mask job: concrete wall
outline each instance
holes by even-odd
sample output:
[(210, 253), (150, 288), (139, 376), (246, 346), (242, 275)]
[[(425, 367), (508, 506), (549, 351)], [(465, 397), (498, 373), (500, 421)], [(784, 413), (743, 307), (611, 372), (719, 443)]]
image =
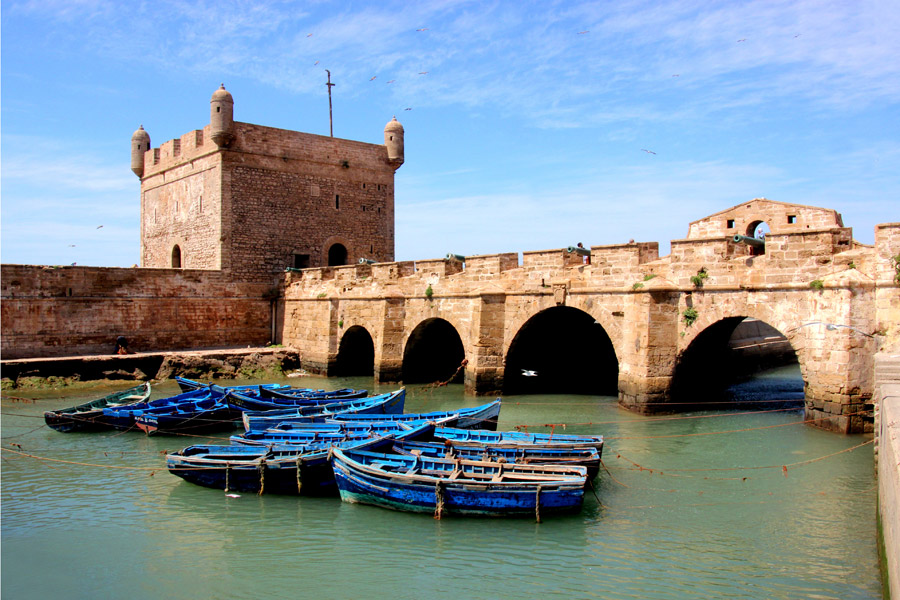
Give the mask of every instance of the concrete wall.
[(191, 270), (3, 265), (0, 271), (0, 295), (3, 305), (0, 350), (4, 359), (112, 353), (117, 335), (127, 336), (131, 349), (142, 351), (190, 349), (210, 347), (260, 346), (270, 342), (272, 329), (271, 306), (272, 284), (235, 283), (222, 272)]

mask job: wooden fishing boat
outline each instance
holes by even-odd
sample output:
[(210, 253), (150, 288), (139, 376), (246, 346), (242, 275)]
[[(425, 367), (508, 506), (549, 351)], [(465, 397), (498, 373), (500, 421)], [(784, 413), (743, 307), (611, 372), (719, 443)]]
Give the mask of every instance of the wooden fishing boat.
[[(312, 423), (292, 423), (289, 429), (273, 428), (262, 431), (251, 431), (229, 437), (232, 444), (273, 446), (292, 445), (301, 445), (321, 441), (342, 441), (405, 434), (415, 429), (424, 430), (424, 425), (432, 425), (427, 430), (427, 436), (420, 439), (433, 439), (434, 427), (446, 421), (437, 421), (419, 420), (421, 421), (379, 421)], [(426, 432), (422, 431), (423, 437)]]
[(134, 428), (135, 418), (144, 414), (148, 414), (172, 412), (178, 409), (187, 410), (196, 407), (196, 403), (206, 400), (221, 400), (222, 394), (207, 387), (193, 390), (169, 397), (116, 407), (107, 408), (103, 409), (103, 414), (97, 421), (115, 429), (126, 430)]
[(533, 516), (537, 518), (554, 513), (579, 511), (582, 505), (587, 473), (585, 467), (511, 464), (499, 462), (387, 454), (362, 450), (333, 448), (330, 453), (336, 483), (343, 501), (351, 503), (365, 503), (398, 510), (417, 512), (432, 512), (439, 518), (444, 515), (497, 516)]
[(368, 397), (368, 390), (347, 388), (327, 391), (325, 390), (316, 390), (309, 388), (288, 388), (284, 389), (276, 388), (267, 388), (261, 386), (259, 390), (259, 398), (290, 400), (296, 398), (319, 398), (337, 400), (360, 398)]
[[(273, 384), (256, 384), (232, 386), (220, 386), (226, 389), (240, 391), (251, 394), (256, 394), (261, 389), (271, 390), (288, 389), (292, 386), (285, 384)], [(185, 392), (208, 387), (215, 384), (209, 383), (205, 383), (177, 376), (173, 379), (175, 379), (182, 391)]]
[(530, 433), (515, 431), (489, 431), (474, 429), (466, 429), (441, 426), (436, 428), (434, 434), (436, 438), (450, 440), (457, 444), (469, 443), (478, 446), (490, 444), (563, 445), (575, 448), (595, 448), (599, 454), (602, 454), (603, 442), (603, 435), (581, 435), (548, 433)]
[(175, 405), (171, 410), (163, 410), (152, 412), (146, 412), (134, 418), (134, 426), (149, 435), (166, 434), (195, 434), (228, 431), (240, 426), (241, 422), (241, 411), (234, 409), (217, 398), (195, 402), (190, 404)]
[[(339, 442), (319, 441), (303, 445), (279, 446), (234, 445), (224, 446), (196, 445), (167, 455), (166, 464), (170, 472), (192, 483), (212, 488), (238, 492), (268, 494), (335, 495), (337, 491), (334, 479), (334, 471), (329, 461), (328, 453), (330, 448), (335, 447), (366, 449), (381, 449), (392, 440), (389, 436), (357, 440), (347, 440)], [(405, 433), (412, 436), (420, 435), (417, 429)]]
[[(439, 421), (443, 422), (450, 420), (454, 422), (447, 422), (445, 426), (462, 429), (467, 429), (471, 428), (491, 431), (496, 429), (502, 403), (502, 399), (498, 398), (489, 403), (474, 407), (468, 407), (445, 411), (439, 411), (420, 413), (409, 413), (379, 416), (378, 421)], [(351, 413), (344, 413), (333, 417), (332, 420), (343, 422), (361, 422), (371, 418), (365, 414)]]
[(489, 461), (503, 461), (507, 463), (537, 465), (585, 466), (588, 482), (594, 479), (600, 470), (601, 456), (595, 447), (580, 448), (562, 444), (540, 444), (536, 445), (516, 444), (501, 444), (485, 445), (458, 443), (449, 440), (439, 441), (415, 440), (395, 441), (389, 450), (394, 453), (412, 456)]
[(242, 411), (257, 411), (284, 410), (297, 407), (320, 406), (337, 402), (356, 399), (365, 397), (365, 393), (360, 397), (354, 393), (346, 396), (314, 393), (307, 395), (264, 396), (263, 394), (273, 394), (277, 391), (261, 387), (249, 394), (246, 390), (233, 390), (226, 397), (226, 402), (235, 409)]
[[(405, 387), (393, 392), (361, 399), (348, 400), (317, 406), (296, 407), (282, 410), (260, 411), (249, 411), (244, 413), (242, 417), (246, 431), (261, 431), (285, 421), (305, 422), (323, 422), (339, 414), (350, 413), (356, 413), (381, 416), (401, 413), (405, 402)], [(231, 391), (229, 395), (235, 394)]]
[(84, 432), (101, 430), (109, 427), (102, 423), (103, 409), (136, 403), (145, 402), (151, 395), (151, 386), (148, 381), (139, 385), (107, 395), (94, 401), (55, 411), (46, 411), (44, 415), (45, 423), (54, 430), (61, 432)]

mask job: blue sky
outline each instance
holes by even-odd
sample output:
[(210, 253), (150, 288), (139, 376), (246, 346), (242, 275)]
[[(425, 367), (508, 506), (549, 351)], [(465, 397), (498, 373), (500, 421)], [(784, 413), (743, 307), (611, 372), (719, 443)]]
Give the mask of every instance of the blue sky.
[(139, 261), (139, 180), (130, 172), (130, 136), (143, 123), (155, 146), (208, 123), (210, 96), (222, 81), (235, 98), (235, 120), (328, 135), (327, 68), (333, 73), (335, 136), (382, 144), (384, 126), (395, 114), (405, 127), (406, 161), (396, 175), (396, 258), (402, 260), (559, 248), (581, 241), (587, 246), (655, 240), (666, 254), (669, 240), (685, 238), (689, 222), (756, 197), (837, 209), (860, 243), (873, 243), (875, 224), (900, 220), (900, 5), (897, 0), (694, 1), (464, 1), (382, 2), (202, 1), (5, 0), (2, 5), (2, 136), (0, 260), (5, 263), (129, 266)]

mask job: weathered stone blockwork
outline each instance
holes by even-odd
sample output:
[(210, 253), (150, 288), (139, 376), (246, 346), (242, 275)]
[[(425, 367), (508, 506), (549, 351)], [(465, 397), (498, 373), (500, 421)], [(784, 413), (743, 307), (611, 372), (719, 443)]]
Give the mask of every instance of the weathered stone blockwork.
[(344, 263), (352, 263), (361, 258), (383, 261), (394, 259), (394, 171), (398, 164), (389, 159), (386, 146), (234, 122), (231, 141), (223, 148), (212, 141), (211, 125), (144, 153), (141, 188), (142, 267), (178, 267), (175, 256), (180, 259), (180, 267), (229, 271), (236, 279), (266, 281), (290, 266), (315, 267), (329, 265), (329, 250), (339, 243), (345, 251)]
[[(701, 333), (724, 320), (753, 317), (785, 334), (798, 357), (806, 385), (808, 415), (824, 427), (846, 432), (864, 429), (872, 392), (872, 356), (877, 348), (896, 344), (900, 289), (894, 282), (889, 257), (900, 253), (898, 225), (879, 225), (875, 248), (855, 244), (835, 212), (757, 199), (749, 203), (754, 216), (775, 224), (782, 213), (801, 215), (803, 228), (771, 228), (764, 253), (756, 255), (727, 235), (673, 241), (673, 254), (659, 259), (657, 244), (638, 243), (591, 248), (590, 264), (563, 249), (525, 252), (521, 266), (508, 254), (466, 258), (465, 264), (449, 259), (377, 264), (363, 271), (355, 267), (309, 269), (286, 279), (284, 341), (304, 347), (306, 366), (326, 372), (334, 364), (342, 334), (350, 325), (366, 328), (376, 344), (375, 373), (382, 379), (397, 378), (409, 337), (418, 325), (434, 317), (448, 321), (459, 334), (469, 360), (464, 380), (471, 392), (491, 394), (502, 388), (505, 358), (515, 337), (528, 320), (549, 307), (570, 306), (591, 315), (610, 337), (619, 363), (619, 397), (622, 404), (638, 411), (665, 410), (680, 359)], [(691, 308), (697, 319), (689, 326), (683, 316)], [(692, 235), (709, 234), (699, 228)]]
[(268, 284), (239, 283), (221, 272), (187, 270), (3, 265), (0, 271), (0, 296), (2, 300), (2, 355), (4, 359), (112, 353), (117, 335), (126, 335), (132, 349), (147, 351), (266, 345), (272, 338), (272, 286)]

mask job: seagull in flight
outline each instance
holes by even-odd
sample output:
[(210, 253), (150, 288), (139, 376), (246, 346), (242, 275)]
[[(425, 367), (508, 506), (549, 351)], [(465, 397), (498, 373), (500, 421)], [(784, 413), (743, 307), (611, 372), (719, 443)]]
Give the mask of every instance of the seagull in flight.
[(393, 79), (386, 82), (388, 84), (394, 83), (396, 81)]
[(103, 228), (103, 225), (100, 225), (95, 228), (97, 229)]
[(584, 31), (580, 31), (579, 30), (578, 35), (581, 35), (589, 33), (589, 30), (585, 30)]
[(377, 76), (372, 76), (369, 81), (371, 81), (375, 80)]
[(657, 153), (651, 150), (645, 149), (640, 149), (644, 152), (650, 154), (656, 155)]
[(407, 111), (411, 111), (412, 109), (412, 107), (408, 107), (403, 110)]
[(737, 40), (738, 43), (746, 41), (746, 38), (742, 38), (742, 39)]
[(305, 36), (308, 38), (313, 36), (313, 33), (309, 33)]
[(522, 369), (522, 375), (526, 377), (533, 377), (537, 376), (537, 372), (533, 370), (530, 370)]
[(424, 75), (428, 74), (428, 71), (422, 71), (424, 72), (419, 72), (420, 75)]
[(420, 28), (415, 30), (418, 32), (423, 32), (428, 30), (428, 28)]

